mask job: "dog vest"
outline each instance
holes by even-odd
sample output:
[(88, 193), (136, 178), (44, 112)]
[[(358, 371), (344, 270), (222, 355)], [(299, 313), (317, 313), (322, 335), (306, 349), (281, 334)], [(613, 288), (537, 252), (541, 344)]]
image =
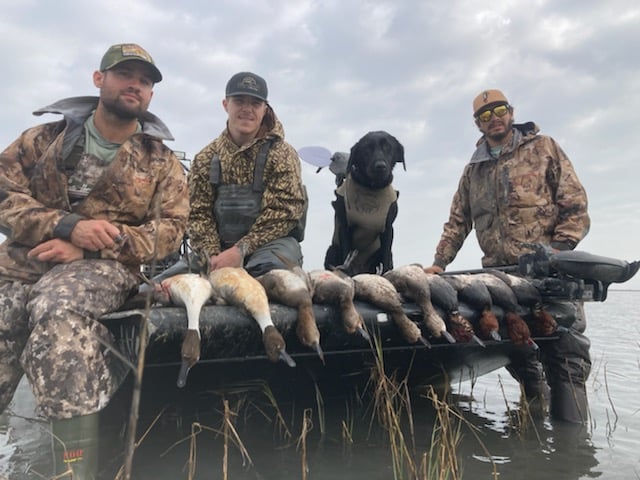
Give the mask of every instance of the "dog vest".
[[(267, 141), (262, 145), (256, 158), (253, 184), (249, 185), (226, 184), (220, 183), (221, 171), (220, 159), (217, 153), (212, 157), (210, 168), (210, 181), (216, 188), (216, 198), (213, 205), (213, 214), (217, 224), (221, 245), (225, 249), (232, 246), (245, 236), (261, 212), (264, 187), (263, 179), (265, 166), (272, 141)], [(305, 203), (303, 215), (289, 235), (299, 241), (303, 241), (308, 205), (306, 188), (303, 184)]]
[(388, 213), (392, 204), (397, 201), (397, 193), (391, 185), (378, 189), (373, 189), (360, 185), (352, 179), (348, 174), (344, 181), (336, 190), (336, 194), (344, 198), (347, 222), (353, 233), (352, 238), (353, 248), (359, 251), (358, 257), (365, 259), (369, 258), (374, 252), (380, 248), (380, 234), (385, 230)]

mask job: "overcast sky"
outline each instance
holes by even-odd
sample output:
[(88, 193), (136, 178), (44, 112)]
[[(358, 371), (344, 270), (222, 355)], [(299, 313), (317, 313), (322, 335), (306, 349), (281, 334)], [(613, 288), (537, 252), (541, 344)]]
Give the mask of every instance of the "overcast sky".
[[(535, 0), (525, 3), (512, 0), (476, 1), (221, 0), (145, 1), (0, 0), (0, 56), (3, 65), (0, 83), (0, 148), (4, 148), (26, 128), (44, 121), (30, 112), (63, 97), (98, 94), (90, 78), (107, 48), (114, 43), (137, 42), (150, 52), (165, 77), (156, 87), (150, 110), (165, 120), (177, 140), (168, 144), (190, 158), (222, 131), (226, 117), (221, 105), (226, 82), (233, 73), (249, 69), (268, 81), (270, 102), (284, 125), (287, 140), (296, 148), (317, 144), (333, 151), (346, 151), (369, 130), (387, 130), (404, 144), (407, 171), (396, 168), (394, 184), (400, 195), (394, 247), (395, 265), (417, 262), (430, 265), (460, 175), (479, 135), (472, 119), (471, 99), (483, 89), (501, 88), (515, 108), (516, 122), (535, 121), (543, 133), (554, 137), (570, 157), (588, 193), (593, 228), (578, 249), (631, 261), (640, 259), (640, 193), (638, 159), (640, 115), (640, 4), (635, 0)], [(311, 201), (304, 251), (306, 268), (321, 268), (333, 227), (333, 175), (303, 163), (303, 173)], [(479, 268), (481, 255), (473, 232), (450, 269)], [(640, 277), (623, 285), (640, 289)]]

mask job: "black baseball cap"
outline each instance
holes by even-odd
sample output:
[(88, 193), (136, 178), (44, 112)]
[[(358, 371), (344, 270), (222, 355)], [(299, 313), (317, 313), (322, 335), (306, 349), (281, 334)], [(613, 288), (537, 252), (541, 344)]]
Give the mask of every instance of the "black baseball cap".
[(247, 95), (255, 97), (267, 102), (268, 90), (266, 82), (262, 77), (250, 72), (239, 72), (231, 77), (226, 86), (226, 97), (242, 95)]

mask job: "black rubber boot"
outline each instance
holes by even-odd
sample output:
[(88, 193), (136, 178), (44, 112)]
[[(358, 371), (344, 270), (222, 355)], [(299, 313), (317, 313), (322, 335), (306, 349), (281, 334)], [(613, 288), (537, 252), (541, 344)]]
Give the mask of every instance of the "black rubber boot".
[(75, 480), (93, 480), (97, 479), (99, 444), (99, 413), (59, 420), (52, 420), (51, 424), (54, 471), (56, 476), (69, 472), (69, 476), (61, 476), (60, 478)]
[(569, 383), (561, 382), (551, 384), (551, 405), (550, 412), (553, 419), (579, 424), (587, 422), (589, 413), (588, 404), (587, 393), (583, 385), (573, 385)]

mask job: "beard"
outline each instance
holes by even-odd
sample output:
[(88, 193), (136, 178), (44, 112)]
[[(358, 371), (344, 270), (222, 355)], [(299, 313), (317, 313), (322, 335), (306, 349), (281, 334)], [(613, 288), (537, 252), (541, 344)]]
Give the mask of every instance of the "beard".
[(497, 143), (499, 143), (503, 141), (511, 132), (513, 125), (513, 119), (511, 119), (503, 132), (492, 134), (486, 134), (487, 137), (491, 140)]
[(102, 98), (101, 101), (106, 111), (123, 120), (128, 120), (139, 119), (146, 111), (146, 107), (141, 104), (136, 107), (129, 105), (117, 97), (115, 98)]

